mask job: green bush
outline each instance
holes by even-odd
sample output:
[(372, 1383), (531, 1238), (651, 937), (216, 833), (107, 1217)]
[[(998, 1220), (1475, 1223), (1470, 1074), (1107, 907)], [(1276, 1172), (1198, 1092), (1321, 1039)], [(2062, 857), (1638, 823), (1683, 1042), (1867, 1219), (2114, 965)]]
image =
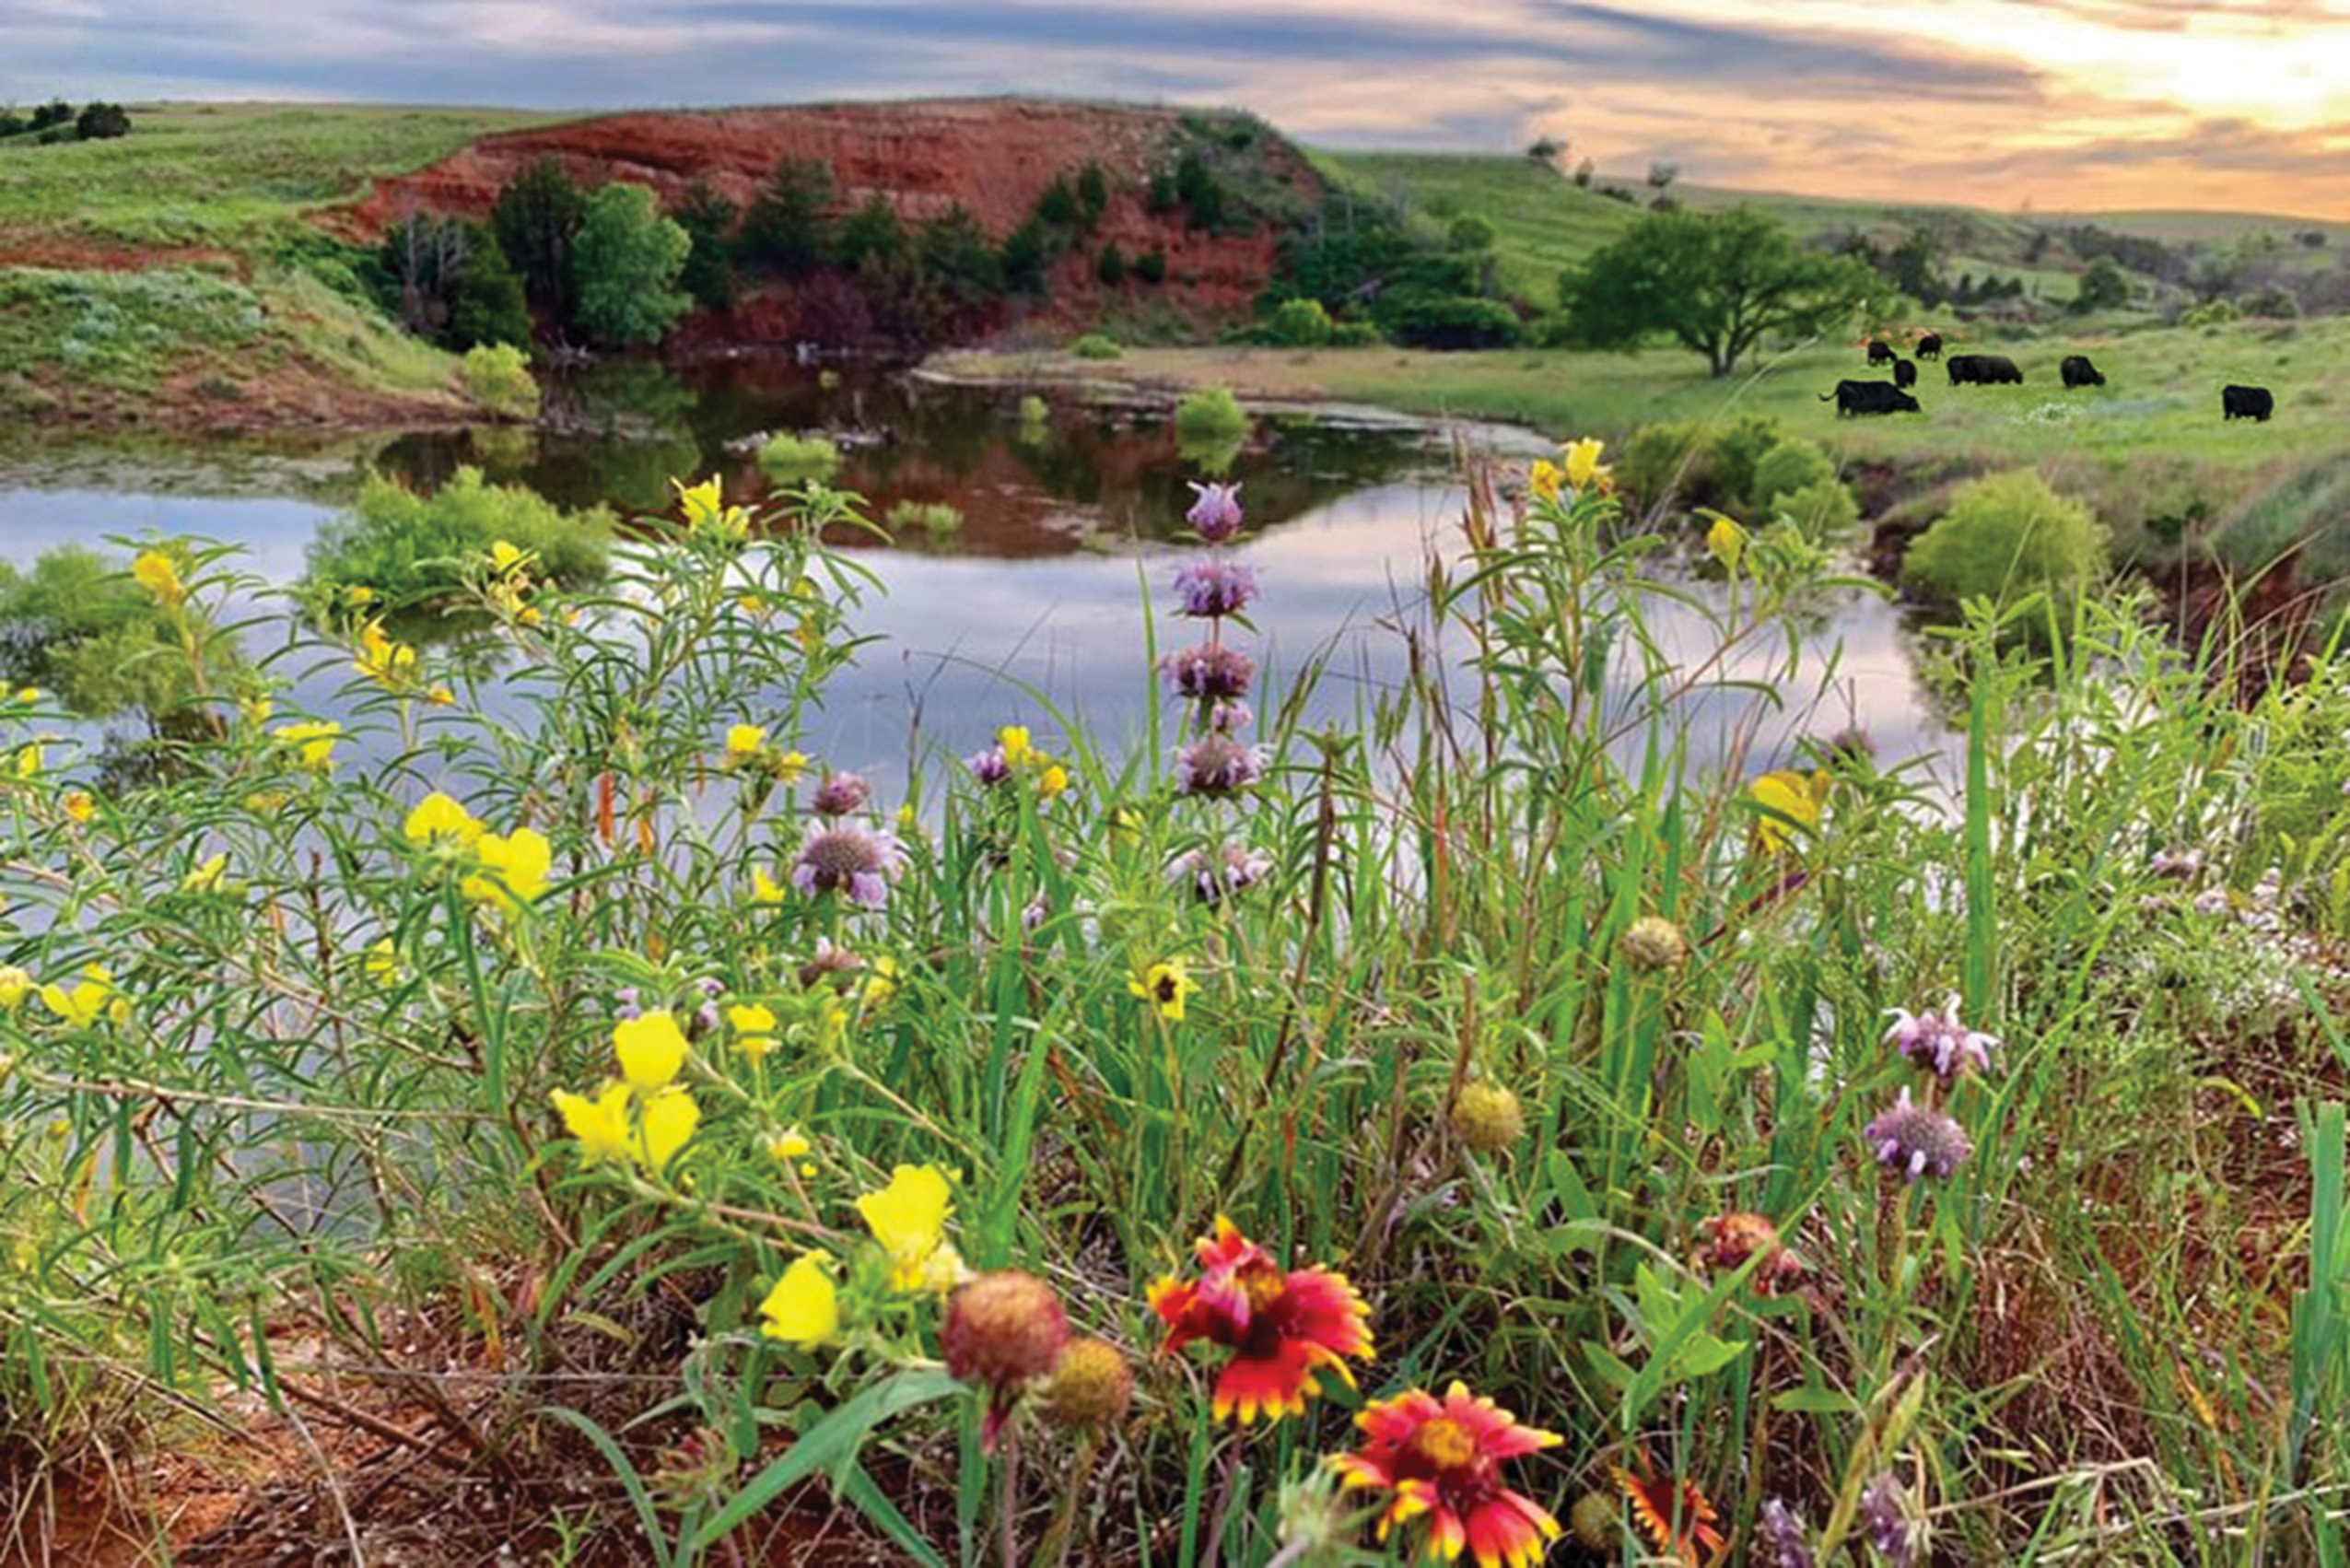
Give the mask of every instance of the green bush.
[(2182, 311), (2178, 323), (2183, 328), (2203, 328), (2235, 322), (2242, 313), (2231, 300), (2216, 298)]
[(1704, 464), (1703, 428), (1690, 422), (1671, 422), (1643, 426), (1626, 441), (1615, 468), (1619, 486), (1642, 504), (1653, 507), (1671, 495), (1689, 504), (1703, 504), (1693, 498), (1693, 492), (1706, 491), (1710, 483)]
[[(128, 563), (75, 544), (46, 550), (22, 572), (0, 561), (0, 674), (10, 687), (35, 687), (53, 693), (75, 713), (98, 718), (139, 708), (159, 721), (194, 696), (175, 614), (195, 614), (185, 607), (176, 612), (127, 575)], [(198, 615), (192, 628), (208, 639), (212, 624)]]
[(1049, 421), (1050, 406), (1042, 396), (1029, 392), (1022, 397), (1018, 405), (1018, 416), (1023, 425), (1043, 425)]
[(1783, 442), (1776, 421), (1767, 416), (1747, 415), (1712, 430), (1706, 440), (1706, 462), (1709, 477), (1722, 504), (1742, 510), (1752, 510), (1762, 497), (1755, 481), (1760, 462)]
[(1831, 474), (1803, 486), (1773, 494), (1761, 510), (1764, 517), (1784, 517), (1794, 521), (1814, 544), (1830, 544), (1844, 536), (1859, 521), (1859, 507), (1848, 486)]
[(1076, 357), (1092, 360), (1107, 360), (1122, 357), (1124, 350), (1115, 339), (1100, 333), (1088, 333), (1075, 340), (1070, 346), (1069, 353)]
[(365, 588), (391, 611), (443, 604), (462, 592), (471, 567), (501, 542), (537, 557), (531, 570), (536, 579), (579, 584), (599, 579), (606, 569), (615, 519), (604, 507), (567, 512), (527, 487), (489, 485), (477, 468), (462, 467), (436, 492), (424, 496), (381, 475), (369, 476), (348, 515), (323, 526), (310, 548), (300, 596), (315, 614), (343, 602), (349, 589)]
[(1285, 301), (1275, 310), (1269, 324), (1273, 342), (1292, 347), (1316, 347), (1329, 344), (1335, 327), (1321, 301), (1312, 298), (1294, 298)]
[(1356, 347), (1375, 345), (1385, 343), (1385, 337), (1375, 323), (1366, 321), (1344, 321), (1334, 322), (1329, 343), (1334, 347)]
[(1156, 286), (1163, 283), (1167, 275), (1168, 264), (1163, 251), (1155, 248), (1138, 256), (1133, 264), (1134, 276), (1144, 285)]
[(1448, 248), (1456, 252), (1477, 252), (1491, 249), (1496, 242), (1497, 232), (1493, 225), (1481, 216), (1467, 214), (1455, 218), (1448, 227), (1446, 237)]
[(1525, 339), (1525, 326), (1514, 311), (1498, 300), (1473, 297), (1417, 295), (1383, 309), (1383, 322), (1393, 340), (1409, 345), (1451, 351), (1515, 346)]
[(902, 536), (918, 529), (935, 539), (958, 532), (964, 522), (963, 513), (951, 504), (942, 502), (922, 502), (908, 499), (894, 503), (885, 514), (885, 523), (891, 534)]
[(660, 215), (652, 191), (643, 186), (615, 183), (600, 187), (588, 195), (578, 231), (571, 240), (570, 256), (579, 326), (594, 341), (620, 345), (655, 343), (693, 306), (693, 298), (676, 287), (693, 242), (684, 227)]
[(1236, 441), (1245, 437), (1249, 427), (1248, 417), (1233, 393), (1227, 388), (1216, 387), (1187, 393), (1181, 400), (1175, 418), (1179, 440), (1209, 446), (1220, 446)]
[(501, 418), (526, 420), (535, 418), (541, 406), (541, 392), (530, 372), (525, 352), (510, 345), (479, 345), (467, 351), (461, 365), (461, 380), (466, 392), (487, 412)]
[(1106, 287), (1117, 287), (1123, 284), (1128, 273), (1128, 264), (1124, 252), (1113, 241), (1103, 248), (1096, 259), (1095, 275), (1098, 281)]
[(2004, 604), (2042, 589), (2061, 598), (2076, 593), (2103, 571), (2107, 532), (2086, 505), (2059, 495), (2034, 470), (2023, 469), (1987, 476), (1964, 485), (1953, 495), (1948, 510), (1911, 546), (1902, 565), (1903, 579), (1946, 604), (1982, 597)]
[(1779, 439), (1757, 460), (1746, 492), (1756, 510), (1767, 513), (1781, 496), (1837, 480), (1836, 462), (1818, 445), (1802, 439)]
[(819, 434), (801, 435), (791, 432), (777, 432), (768, 438), (756, 453), (758, 465), (770, 479), (786, 483), (829, 480), (842, 466), (842, 455), (836, 442)]

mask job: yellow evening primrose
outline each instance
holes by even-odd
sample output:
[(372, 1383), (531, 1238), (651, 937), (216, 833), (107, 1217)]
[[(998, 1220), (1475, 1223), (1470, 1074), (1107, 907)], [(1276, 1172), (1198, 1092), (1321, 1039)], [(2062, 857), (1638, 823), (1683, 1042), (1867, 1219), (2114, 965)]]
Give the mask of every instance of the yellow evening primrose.
[(607, 1083), (594, 1097), (555, 1089), (551, 1098), (569, 1135), (580, 1144), (583, 1154), (590, 1163), (606, 1162), (625, 1163), (633, 1156), (627, 1114), (631, 1092), (625, 1083)]
[(659, 1010), (619, 1023), (612, 1032), (614, 1053), (626, 1082), (635, 1088), (649, 1093), (671, 1084), (684, 1063), (688, 1048), (685, 1037), (670, 1011)]
[(1187, 997), (1197, 989), (1197, 983), (1189, 976), (1185, 959), (1177, 958), (1152, 965), (1141, 978), (1128, 980), (1129, 994), (1150, 1000), (1166, 1021), (1176, 1023), (1184, 1022)]
[(867, 1012), (876, 1012), (887, 1005), (897, 992), (899, 966), (893, 954), (882, 954), (871, 961), (861, 991), (862, 1003)]
[(766, 1153), (780, 1163), (802, 1158), (812, 1151), (813, 1145), (797, 1126), (769, 1139), (766, 1144)]
[(831, 1340), (839, 1333), (840, 1318), (837, 1289), (824, 1269), (824, 1259), (818, 1254), (803, 1253), (788, 1267), (761, 1305), (762, 1335), (809, 1349)]
[(193, 893), (214, 893), (222, 890), (228, 857), (224, 853), (218, 853), (209, 858), (189, 872), (182, 882), (182, 890)]
[(755, 1063), (775, 1047), (777, 1021), (774, 1012), (761, 1004), (731, 1005), (728, 1010), (729, 1020), (737, 1036), (735, 1043), (736, 1049)]
[(810, 760), (805, 754), (795, 750), (785, 753), (772, 762), (772, 773), (785, 786), (796, 783), (808, 767)]
[(950, 1293), (970, 1280), (971, 1273), (953, 1243), (942, 1243), (932, 1254), (924, 1268), (921, 1289), (940, 1294)]
[(411, 646), (395, 641), (384, 633), (379, 622), (369, 621), (361, 628), (359, 651), (354, 667), (358, 673), (390, 688), (397, 688), (413, 676), (417, 658), (416, 650)]
[(364, 961), (365, 971), (368, 978), (380, 984), (389, 984), (400, 978), (402, 967), (395, 945), (390, 938), (376, 941), (367, 951)]
[(434, 706), (446, 707), (454, 707), (457, 702), (457, 696), (453, 689), (446, 685), (436, 685), (429, 688), (427, 694), (427, 700)]
[(855, 1205), (887, 1255), (892, 1266), (891, 1287), (901, 1292), (923, 1289), (932, 1259), (944, 1242), (944, 1225), (952, 1211), (951, 1189), (944, 1174), (933, 1165), (916, 1166), (895, 1165), (888, 1187), (859, 1197)]
[(101, 1016), (111, 1017), (118, 1023), (127, 1020), (128, 1003), (116, 993), (111, 971), (99, 964), (86, 966), (82, 978), (69, 989), (54, 982), (41, 987), (41, 995), (46, 1008), (75, 1028), (90, 1028)]
[(1713, 519), (1705, 537), (1708, 550), (1726, 569), (1734, 572), (1737, 569), (1748, 539), (1748, 532), (1733, 519), (1717, 512), (1708, 514)]
[(1824, 775), (1807, 776), (1799, 772), (1783, 770), (1762, 775), (1749, 785), (1749, 797), (1765, 813), (1759, 816), (1755, 829), (1757, 840), (1764, 849), (1774, 852), (1788, 848), (1797, 828), (1811, 829), (1820, 822)]
[(1023, 766), (1029, 758), (1031, 752), (1031, 731), (1024, 726), (1005, 726), (999, 730), (997, 740), (1006, 764), (1015, 768)]
[(509, 575), (527, 565), (531, 556), (503, 539), (492, 543), (488, 556), (492, 570), (501, 577)]
[(14, 695), (14, 699), (18, 704), (25, 706), (37, 706), (41, 698), (38, 688), (28, 686), (18, 690)]
[(485, 831), (484, 827), (461, 803), (444, 792), (436, 791), (424, 798), (408, 813), (403, 824), (403, 834), (410, 842), (423, 846), (445, 838), (469, 845), (478, 842)]
[(15, 770), (19, 778), (28, 779), (37, 777), (43, 769), (45, 763), (43, 748), (38, 743), (29, 743), (19, 748), (15, 758)]
[(662, 1171), (691, 1139), (699, 1122), (699, 1108), (684, 1085), (672, 1085), (643, 1098), (635, 1152), (644, 1166), (656, 1173)]
[(1039, 774), (1036, 783), (1036, 793), (1041, 802), (1049, 802), (1070, 788), (1070, 777), (1064, 767), (1056, 763), (1048, 766)]
[(1528, 475), (1528, 485), (1532, 491), (1544, 500), (1554, 503), (1559, 500), (1564, 477), (1561, 468), (1547, 460), (1537, 460), (1533, 463)]
[(509, 908), (535, 901), (547, 888), (552, 861), (551, 847), (544, 836), (527, 827), (504, 837), (484, 833), (473, 846), (486, 873), (466, 879), (462, 888), (466, 896)]
[(330, 771), (333, 765), (335, 749), (343, 734), (343, 728), (338, 722), (325, 721), (282, 726), (272, 733), (280, 743), (297, 748), (301, 766), (319, 772)]
[(788, 891), (772, 878), (765, 869), (754, 867), (753, 871), (753, 897), (754, 903), (765, 906), (778, 906), (786, 902)]
[(93, 796), (88, 790), (69, 790), (61, 797), (61, 804), (66, 816), (77, 825), (87, 825), (95, 816), (96, 805)]
[(16, 1011), (36, 989), (36, 983), (29, 972), (13, 965), (0, 966), (0, 1011)]
[(758, 757), (766, 749), (766, 731), (760, 727), (748, 724), (737, 724), (728, 730), (725, 743), (727, 755), (730, 761), (738, 762)]
[(1570, 444), (1565, 450), (1564, 475), (1567, 485), (1579, 493), (1591, 486), (1596, 479), (1604, 489), (1610, 477), (1609, 471), (1599, 463), (1599, 459), (1604, 449), (1604, 442), (1596, 439), (1585, 438)]
[(186, 591), (174, 561), (168, 554), (158, 550), (143, 551), (134, 561), (131, 569), (133, 577), (164, 604), (176, 605), (184, 600)]

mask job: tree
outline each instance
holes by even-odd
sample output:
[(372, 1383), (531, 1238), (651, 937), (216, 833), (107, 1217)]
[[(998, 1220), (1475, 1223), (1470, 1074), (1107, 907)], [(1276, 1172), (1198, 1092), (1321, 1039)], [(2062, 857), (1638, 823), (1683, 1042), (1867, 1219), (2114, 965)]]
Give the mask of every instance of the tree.
[(573, 321), (576, 309), (570, 248), (584, 214), (586, 196), (555, 158), (548, 155), (530, 164), (503, 188), (492, 215), (492, 228), (507, 258), (521, 277), (528, 298), (566, 327)]
[(2100, 256), (2092, 261), (2080, 277), (2076, 293), (2069, 308), (2077, 313), (2124, 307), (2129, 303), (2131, 292), (2128, 281), (2121, 267), (2110, 258)]
[(413, 213), (387, 231), (378, 250), (378, 263), (392, 292), (387, 302), (405, 331), (436, 339), (447, 329), (457, 282), (466, 267), (472, 246), (471, 228), (461, 220), (439, 218), (428, 214)]
[(36, 107), (30, 113), (29, 129), (36, 132), (71, 123), (75, 118), (75, 110), (71, 104), (60, 98), (43, 105)]
[(979, 223), (968, 209), (959, 204), (919, 228), (915, 247), (925, 274), (937, 281), (950, 301), (961, 307), (994, 299), (1003, 292), (1004, 277), (1001, 257)]
[(1089, 161), (1080, 172), (1075, 188), (1076, 202), (1085, 229), (1089, 232), (1097, 225), (1106, 210), (1109, 195), (1105, 173), (1098, 162)]
[(1589, 190), (1596, 176), (1596, 165), (1593, 159), (1586, 157), (1577, 166), (1573, 177), (1573, 182), (1580, 189)]
[(1447, 233), (1447, 247), (1456, 252), (1476, 252), (1491, 249), (1497, 238), (1495, 228), (1489, 220), (1476, 214), (1466, 214), (1453, 219)]
[(1525, 155), (1530, 161), (1541, 165), (1555, 167), (1564, 156), (1568, 146), (1565, 141), (1546, 135), (1537, 139), (1526, 147)]
[(1004, 287), (1013, 292), (1041, 295), (1046, 292), (1052, 254), (1044, 227), (1034, 216), (1006, 236), (1001, 252), (1001, 266)]
[(744, 216), (737, 250), (745, 265), (788, 277), (804, 277), (824, 261), (831, 246), (830, 210), (835, 191), (831, 166), (820, 160), (782, 159)]
[(691, 306), (691, 298), (674, 287), (691, 250), (691, 239), (679, 224), (660, 215), (651, 189), (638, 185), (614, 182), (598, 188), (589, 195), (571, 249), (579, 323), (594, 341), (621, 345), (656, 342)]
[(1650, 336), (1664, 334), (1706, 358), (1714, 376), (1725, 376), (1769, 333), (1807, 337), (1835, 325), (1861, 307), (1877, 283), (1865, 265), (1800, 246), (1782, 226), (1751, 208), (1739, 208), (1725, 214), (1651, 213), (1562, 277), (1560, 296), (1576, 338), (1594, 347), (1631, 349)]
[(906, 235), (894, 206), (884, 195), (875, 192), (839, 227), (833, 257), (836, 264), (850, 271), (860, 270), (869, 256), (886, 265), (894, 263), (906, 253)]
[(1115, 242), (1111, 242), (1098, 253), (1095, 270), (1097, 280), (1105, 286), (1115, 287), (1123, 284), (1127, 275), (1128, 264), (1124, 252)]
[(1646, 178), (1647, 184), (1661, 194), (1677, 180), (1680, 172), (1678, 165), (1670, 162), (1655, 161), (1651, 164)]
[(702, 306), (716, 310), (731, 310), (738, 284), (731, 252), (731, 235), (740, 210), (735, 203), (717, 193), (705, 181), (696, 181), (671, 216), (686, 233), (692, 244), (678, 284)]
[(522, 280), (510, 263), (495, 234), (485, 226), (467, 224), (467, 253), (450, 293), (448, 320), (443, 340), (446, 346), (460, 351), (484, 345), (528, 346), (534, 334)]
[(119, 138), (129, 135), (132, 119), (121, 105), (93, 101), (83, 108), (76, 121), (76, 136), (84, 141)]

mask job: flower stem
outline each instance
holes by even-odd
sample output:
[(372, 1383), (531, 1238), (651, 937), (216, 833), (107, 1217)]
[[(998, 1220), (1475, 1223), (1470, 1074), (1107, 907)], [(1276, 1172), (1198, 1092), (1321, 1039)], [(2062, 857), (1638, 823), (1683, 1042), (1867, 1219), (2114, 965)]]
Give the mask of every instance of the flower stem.
[(1000, 1475), (999, 1522), (1000, 1547), (1004, 1568), (1023, 1568), (1018, 1549), (1017, 1527), (1020, 1485), (1019, 1469), (1020, 1466), (1019, 1428), (1009, 1421), (1002, 1431)]

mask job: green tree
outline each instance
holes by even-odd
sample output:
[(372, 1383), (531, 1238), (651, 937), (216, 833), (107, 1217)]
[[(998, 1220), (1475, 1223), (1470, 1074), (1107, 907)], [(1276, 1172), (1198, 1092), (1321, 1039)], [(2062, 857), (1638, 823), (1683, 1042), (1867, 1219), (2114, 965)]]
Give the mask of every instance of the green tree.
[(1106, 210), (1109, 193), (1105, 173), (1098, 162), (1089, 161), (1081, 170), (1075, 185), (1075, 195), (1080, 216), (1088, 232), (1097, 225)]
[(731, 233), (740, 211), (737, 204), (719, 194), (705, 181), (696, 180), (671, 216), (687, 234), (692, 245), (678, 283), (702, 306), (720, 311), (732, 309), (738, 284), (731, 253)]
[(831, 167), (821, 160), (782, 159), (744, 216), (737, 244), (738, 253), (746, 266), (788, 277), (803, 277), (822, 263), (831, 248), (831, 206), (835, 193)]
[(76, 122), (76, 136), (82, 140), (113, 139), (127, 135), (131, 129), (131, 117), (122, 106), (94, 100), (83, 108)]
[(1128, 274), (1128, 263), (1123, 252), (1115, 242), (1110, 242), (1098, 253), (1095, 270), (1097, 280), (1106, 286), (1116, 287), (1123, 284)]
[(937, 282), (949, 300), (959, 306), (968, 306), (1000, 297), (1004, 287), (1002, 259), (987, 233), (968, 209), (958, 204), (918, 228), (915, 246), (924, 272)]
[(620, 345), (656, 342), (691, 306), (691, 298), (675, 287), (691, 250), (691, 239), (679, 223), (661, 216), (651, 189), (638, 185), (614, 182), (590, 193), (571, 249), (579, 324), (594, 341)]
[(834, 260), (839, 266), (851, 271), (862, 269), (870, 256), (885, 269), (906, 254), (907, 236), (893, 205), (883, 195), (875, 192), (841, 224), (835, 242)]
[(1495, 242), (1497, 235), (1494, 226), (1483, 216), (1473, 214), (1464, 214), (1452, 221), (1447, 233), (1447, 247), (1455, 252), (1476, 252), (1490, 250)]
[(503, 188), (492, 215), (492, 227), (510, 265), (521, 275), (527, 298), (553, 317), (560, 327), (571, 324), (575, 310), (570, 248), (584, 212), (586, 195), (551, 155), (531, 163)]
[(1040, 295), (1046, 292), (1052, 252), (1043, 225), (1033, 216), (1009, 234), (1002, 246), (1001, 264), (1004, 286), (1014, 292)]
[(58, 99), (32, 110), (29, 128), (36, 132), (53, 127), (64, 125), (75, 119), (75, 108), (65, 100)]
[(479, 345), (509, 345), (522, 347), (532, 342), (533, 329), (521, 278), (510, 263), (495, 234), (485, 227), (468, 223), (466, 253), (450, 293), (448, 320), (443, 340), (447, 347), (462, 351)]
[(1807, 337), (1838, 324), (1863, 305), (1877, 282), (1864, 263), (1805, 248), (1776, 222), (1748, 207), (1717, 215), (1674, 211), (1649, 214), (1561, 278), (1561, 299), (1577, 339), (1594, 347), (1630, 349), (1651, 336), (1664, 335), (1705, 357), (1713, 376), (1723, 377), (1769, 333)]
[(2081, 276), (2070, 310), (2079, 313), (2125, 307), (2129, 302), (2131, 294), (2128, 279), (2117, 263), (2110, 256), (2099, 256), (2090, 263)]

